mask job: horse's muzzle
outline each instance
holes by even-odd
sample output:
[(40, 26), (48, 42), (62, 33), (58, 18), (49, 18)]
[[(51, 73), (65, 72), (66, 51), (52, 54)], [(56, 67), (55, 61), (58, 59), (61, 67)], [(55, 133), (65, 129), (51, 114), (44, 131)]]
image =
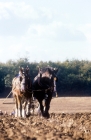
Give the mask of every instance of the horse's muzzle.
[(21, 92), (25, 93), (24, 92), (26, 91), (22, 89), (21, 88)]
[(25, 85), (23, 83), (21, 86), (21, 92), (25, 92)]

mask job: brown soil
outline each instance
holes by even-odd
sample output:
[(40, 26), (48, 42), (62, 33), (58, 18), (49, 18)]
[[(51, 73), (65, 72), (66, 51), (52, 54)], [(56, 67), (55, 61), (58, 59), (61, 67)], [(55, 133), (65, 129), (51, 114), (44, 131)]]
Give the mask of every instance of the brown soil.
[(91, 97), (61, 97), (59, 98), (53, 98), (51, 103), (50, 110), (50, 117), (49, 119), (45, 119), (40, 117), (36, 114), (32, 115), (28, 118), (16, 118), (12, 115), (9, 115), (9, 114), (14, 108), (14, 104), (13, 99), (7, 99), (4, 101), (4, 99), (0, 99), (0, 108), (4, 113), (5, 109), (8, 113), (8, 115), (0, 115), (0, 139), (3, 140), (90, 140), (91, 138)]

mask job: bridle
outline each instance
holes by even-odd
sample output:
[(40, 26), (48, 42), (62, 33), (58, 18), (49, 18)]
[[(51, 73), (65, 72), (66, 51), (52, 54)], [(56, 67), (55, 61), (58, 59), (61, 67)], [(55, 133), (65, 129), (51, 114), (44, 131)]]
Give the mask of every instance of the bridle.
[(19, 72), (20, 73), (19, 76), (20, 82), (20, 86), (21, 92), (26, 92), (26, 89), (27, 91), (30, 87), (29, 83), (30, 85), (30, 79), (28, 71), (30, 71), (26, 68), (27, 69), (22, 68)]

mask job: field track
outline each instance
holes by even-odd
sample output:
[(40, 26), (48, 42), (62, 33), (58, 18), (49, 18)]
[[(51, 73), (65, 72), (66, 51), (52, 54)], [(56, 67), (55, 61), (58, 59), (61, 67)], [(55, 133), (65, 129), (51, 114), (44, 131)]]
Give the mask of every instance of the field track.
[[(55, 113), (90, 113), (91, 111), (91, 97), (60, 97), (56, 98), (53, 98), (51, 102), (50, 111), (50, 113), (54, 112)], [(6, 112), (11, 113), (14, 108), (14, 102), (13, 98), (9, 98), (5, 99), (6, 98), (0, 98), (0, 110), (4, 111), (8, 111)]]

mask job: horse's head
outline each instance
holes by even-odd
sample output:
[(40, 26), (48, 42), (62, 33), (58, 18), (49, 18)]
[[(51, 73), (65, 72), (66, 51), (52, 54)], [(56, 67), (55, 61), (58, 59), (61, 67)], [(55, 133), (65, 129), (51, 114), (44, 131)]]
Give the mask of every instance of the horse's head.
[(49, 71), (52, 76), (53, 80), (57, 80), (56, 81), (58, 80), (57, 76), (58, 68), (49, 67)]
[(25, 92), (26, 90), (30, 88), (30, 83), (31, 85), (30, 81), (29, 70), (28, 66), (26, 69), (22, 68), (20, 68), (19, 73), (20, 87), (21, 92)]
[(57, 75), (58, 69), (57, 68), (47, 67), (45, 68), (40, 69), (39, 67), (39, 71), (38, 76), (40, 79), (40, 84), (44, 85), (42, 84), (49, 86), (49, 87), (54, 85), (54, 81), (58, 81), (56, 80), (58, 79), (56, 73)]
[(47, 67), (45, 68), (39, 69), (39, 73), (43, 79), (43, 77), (53, 80), (51, 79), (55, 79), (53, 78), (57, 79), (56, 73), (57, 75), (58, 69), (56, 68), (51, 67)]

